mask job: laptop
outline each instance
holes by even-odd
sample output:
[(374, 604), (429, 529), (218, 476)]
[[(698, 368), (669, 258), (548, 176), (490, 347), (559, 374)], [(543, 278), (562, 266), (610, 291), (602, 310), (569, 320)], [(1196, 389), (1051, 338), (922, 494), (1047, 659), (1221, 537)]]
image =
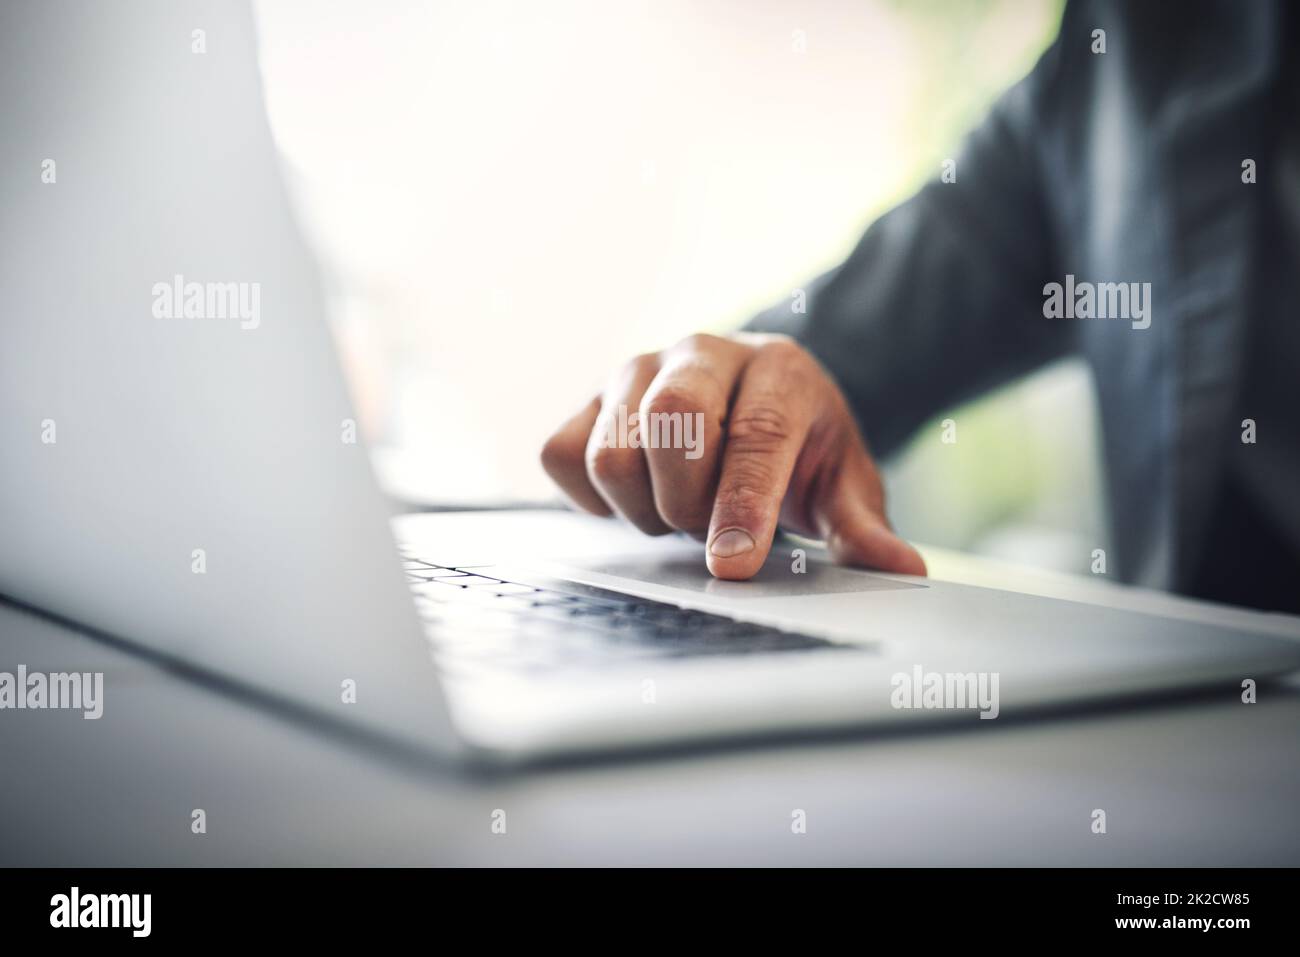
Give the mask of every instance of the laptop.
[[(1239, 684), (1300, 668), (1300, 620), (1249, 613), (1201, 621), (832, 566), (814, 544), (783, 541), (752, 583), (710, 580), (697, 542), (644, 539), (613, 522), (555, 511), (396, 515), (376, 484), (329, 331), (321, 280), (294, 221), (262, 107), (249, 12), (235, 5), (204, 9), (207, 47), (196, 53), (192, 16), (179, 5), (151, 5), (146, 16), (55, 2), (8, 8), (0, 35), (0, 86), (27, 91), (0, 123), (0, 284), (4, 306), (0, 340), (0, 595), (336, 727), (357, 728), (440, 757), (512, 762), (552, 756), (949, 720), (991, 729), (1010, 716), (1079, 701), (1140, 696), (1210, 684), (1236, 695)], [(105, 711), (130, 688), (104, 687)]]

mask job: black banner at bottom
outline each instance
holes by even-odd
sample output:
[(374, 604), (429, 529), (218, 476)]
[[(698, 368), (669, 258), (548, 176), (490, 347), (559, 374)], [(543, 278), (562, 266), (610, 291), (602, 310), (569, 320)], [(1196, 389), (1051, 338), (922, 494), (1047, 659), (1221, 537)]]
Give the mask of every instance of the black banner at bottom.
[(338, 944), (388, 938), (401, 932), (427, 935), (442, 925), (458, 934), (472, 928), (494, 943), (507, 932), (599, 940), (612, 920), (617, 940), (634, 930), (650, 939), (675, 927), (744, 937), (747, 923), (761, 936), (786, 923), (790, 932), (814, 933), (838, 925), (905, 928), (919, 942), (970, 941), (972, 932), (987, 939), (1108, 937), (1183, 943), (1198, 938), (1224, 944), (1285, 933), (1295, 922), (1291, 903), (1297, 874), (1291, 869), (1153, 869), (1147, 870), (1011, 869), (651, 870), (510, 870), (301, 869), (0, 870), (0, 911), (8, 943), (38, 938), (81, 944), (148, 941), (249, 942), (290, 936), (298, 943)]

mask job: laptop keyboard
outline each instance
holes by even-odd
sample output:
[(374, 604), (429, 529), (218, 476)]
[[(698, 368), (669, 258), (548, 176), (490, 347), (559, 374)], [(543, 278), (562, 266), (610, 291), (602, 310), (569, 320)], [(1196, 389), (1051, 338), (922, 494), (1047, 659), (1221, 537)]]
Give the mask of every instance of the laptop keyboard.
[(580, 584), (531, 575), (528, 583), (495, 577), (472, 567), (454, 568), (406, 556), (402, 562), (439, 664), (453, 669), (486, 667), (528, 671), (654, 658), (681, 658), (710, 655), (765, 654), (832, 650), (864, 650), (860, 645), (842, 645), (821, 638)]

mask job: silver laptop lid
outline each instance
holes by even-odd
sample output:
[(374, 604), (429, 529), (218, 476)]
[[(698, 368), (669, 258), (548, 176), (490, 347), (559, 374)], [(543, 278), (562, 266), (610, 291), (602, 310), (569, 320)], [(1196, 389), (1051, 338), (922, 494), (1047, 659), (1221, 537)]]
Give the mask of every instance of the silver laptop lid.
[(0, 86), (8, 92), (0, 128), (0, 281), (4, 311), (0, 342), (0, 593), (322, 711), (437, 747), (451, 744), (445, 709), (408, 593), (328, 335), (317, 276), (291, 217), (263, 110), (250, 11), (238, 4), (140, 3), (102, 5), (60, 1), (5, 4), (0, 16)]

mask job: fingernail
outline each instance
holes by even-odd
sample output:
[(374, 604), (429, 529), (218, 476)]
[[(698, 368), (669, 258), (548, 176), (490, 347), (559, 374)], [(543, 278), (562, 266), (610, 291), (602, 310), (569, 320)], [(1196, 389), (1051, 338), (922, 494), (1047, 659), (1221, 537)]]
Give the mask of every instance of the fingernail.
[(737, 528), (730, 528), (721, 532), (714, 538), (710, 548), (711, 555), (721, 558), (730, 558), (748, 552), (754, 547), (754, 541), (751, 535), (743, 529)]

